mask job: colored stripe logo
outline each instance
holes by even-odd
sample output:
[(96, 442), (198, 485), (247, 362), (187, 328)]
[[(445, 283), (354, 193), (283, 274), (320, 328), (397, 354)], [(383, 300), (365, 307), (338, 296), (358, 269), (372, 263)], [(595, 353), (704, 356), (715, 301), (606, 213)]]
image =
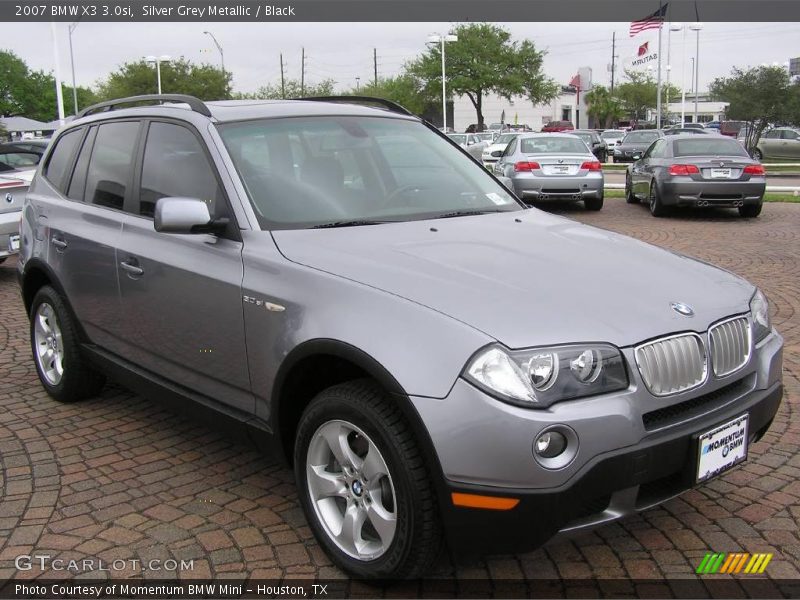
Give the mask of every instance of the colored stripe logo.
[(753, 554), (745, 553), (706, 553), (696, 570), (696, 574), (763, 574), (767, 566), (773, 557), (773, 553), (757, 553)]

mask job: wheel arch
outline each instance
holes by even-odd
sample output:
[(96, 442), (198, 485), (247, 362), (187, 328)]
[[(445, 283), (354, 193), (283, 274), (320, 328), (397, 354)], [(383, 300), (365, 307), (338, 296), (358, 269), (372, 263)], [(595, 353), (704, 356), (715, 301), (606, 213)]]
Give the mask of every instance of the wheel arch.
[(73, 308), (63, 286), (52, 268), (42, 260), (35, 257), (27, 261), (20, 280), (21, 293), (26, 313), (29, 317), (32, 305), (37, 292), (46, 285), (53, 287), (66, 305), (69, 314), (81, 340), (88, 341), (87, 337), (81, 323), (77, 318)]

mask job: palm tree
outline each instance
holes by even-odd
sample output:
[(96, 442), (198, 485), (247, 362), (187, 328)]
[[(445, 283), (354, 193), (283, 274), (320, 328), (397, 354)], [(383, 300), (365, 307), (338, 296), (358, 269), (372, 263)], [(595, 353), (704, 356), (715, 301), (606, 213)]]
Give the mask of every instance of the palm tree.
[(586, 94), (585, 98), (588, 114), (594, 118), (606, 128), (611, 127), (614, 121), (617, 121), (625, 116), (625, 111), (619, 98), (611, 94), (608, 89), (600, 85), (596, 85)]

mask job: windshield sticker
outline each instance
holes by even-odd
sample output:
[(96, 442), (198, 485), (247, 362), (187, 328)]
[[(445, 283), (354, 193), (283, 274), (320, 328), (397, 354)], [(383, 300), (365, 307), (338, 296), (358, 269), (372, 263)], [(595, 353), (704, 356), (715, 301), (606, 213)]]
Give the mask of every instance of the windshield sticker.
[(486, 197), (490, 200), (496, 205), (504, 205), (509, 203), (509, 199), (505, 198), (502, 196), (494, 192), (486, 193)]

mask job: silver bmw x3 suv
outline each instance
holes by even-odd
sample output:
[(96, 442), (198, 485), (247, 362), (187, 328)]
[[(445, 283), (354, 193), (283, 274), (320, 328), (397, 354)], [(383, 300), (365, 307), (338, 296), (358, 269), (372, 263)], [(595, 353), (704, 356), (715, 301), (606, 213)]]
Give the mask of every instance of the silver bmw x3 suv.
[(781, 400), (782, 337), (771, 327), (766, 297), (749, 282), (708, 264), (525, 206), (497, 179), (431, 126), (389, 102), (363, 107), (364, 100), (204, 102), (183, 95), (128, 98), (90, 108), (57, 134), (38, 170), (25, 202), (18, 269), (34, 359), (43, 387), (57, 400), (68, 402), (98, 394), (107, 375), (149, 397), (238, 425), (294, 465), (300, 501), (316, 538), (337, 564), (354, 576), (385, 579), (421, 576), (446, 544), (453, 552), (490, 553), (532, 549), (560, 532), (592, 527), (662, 502), (737, 465), (769, 427)]

